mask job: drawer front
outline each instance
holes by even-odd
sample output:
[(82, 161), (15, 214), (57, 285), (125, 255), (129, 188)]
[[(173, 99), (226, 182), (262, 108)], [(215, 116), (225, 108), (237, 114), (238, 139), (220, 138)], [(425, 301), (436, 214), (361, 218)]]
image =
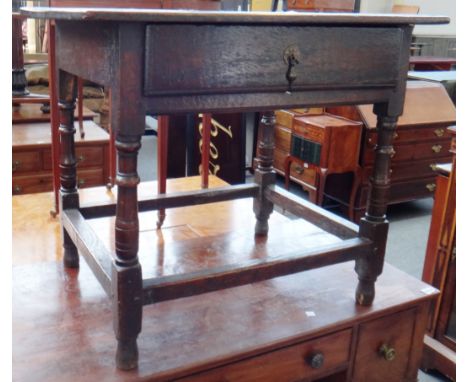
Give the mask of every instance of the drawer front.
[[(426, 140), (436, 140), (446, 138), (450, 138), (446, 126), (433, 126), (429, 127), (415, 128), (410, 129), (402, 128), (398, 128), (394, 136), (394, 144), (397, 145), (400, 143), (411, 142), (418, 142)], [(375, 146), (377, 139), (377, 131), (374, 129), (370, 130), (367, 130), (367, 144), (371, 147)]]
[[(79, 168), (99, 166), (102, 166), (104, 162), (104, 155), (102, 146), (92, 146), (90, 147), (87, 146), (83, 147), (76, 147), (75, 156), (76, 154), (77, 166)], [(48, 150), (44, 152), (44, 169), (52, 169), (52, 164), (51, 151)]]
[[(304, 186), (315, 187), (316, 177), (316, 171), (312, 168), (303, 166), (293, 161), (290, 168), (290, 179)], [(288, 154), (289, 153), (281, 150), (275, 150), (274, 155), (274, 168), (280, 172), (280, 173), (284, 174), (284, 162)]]
[(89, 169), (85, 170), (77, 171), (77, 187), (80, 188), (92, 187), (101, 185), (105, 183), (104, 173), (103, 169)]
[(302, 109), (279, 110), (275, 112), (276, 123), (290, 130), (292, 129), (294, 117), (298, 116), (313, 115), (320, 115), (324, 113), (324, 108), (300, 108)]
[(32, 175), (18, 176), (14, 176), (12, 180), (12, 194), (15, 195), (44, 192), (52, 191), (52, 174), (48, 173), (44, 173), (42, 174)]
[[(451, 163), (451, 156), (445, 156), (447, 157), (437, 158), (437, 160), (431, 159), (419, 161), (413, 161), (408, 163), (402, 162), (404, 163), (399, 162), (395, 163), (391, 166), (391, 181), (400, 181), (402, 180), (436, 176), (437, 172), (436, 167), (435, 169), (436, 164), (445, 163)], [(372, 173), (372, 166), (366, 166), (363, 172), (363, 182), (367, 183)]]
[(42, 160), (40, 151), (29, 151), (25, 152), (12, 152), (12, 173), (15, 174), (23, 172), (41, 170), (42, 166)]
[(278, 350), (229, 365), (182, 379), (181, 381), (202, 382), (230, 382), (286, 381), (296, 381), (328, 375), (345, 368), (348, 362), (351, 342), (351, 330), (349, 329), (313, 340)]
[(344, 0), (332, 2), (328, 1), (320, 0), (287, 0), (288, 10), (297, 9), (309, 10), (318, 11), (353, 11), (354, 7), (355, 0)]
[[(145, 96), (232, 94), (278, 92), (287, 100), (289, 85), (286, 75), (288, 71), (288, 54), (293, 48), (297, 52), (294, 56), (298, 62), (293, 69), (295, 77), (292, 89), (304, 91), (328, 88), (335, 90), (345, 84), (351, 89), (359, 85), (382, 87), (396, 86), (403, 34), (403, 29), (379, 27), (355, 28), (344, 26), (329, 26), (241, 25), (151, 24), (146, 27), (144, 90)], [(326, 50), (327, 60), (322, 56)], [(230, 100), (223, 98), (226, 103)]]
[[(447, 157), (450, 153), (450, 140), (447, 139), (442, 141), (423, 142), (419, 143), (400, 145), (394, 145), (395, 153), (392, 159), (392, 162), (405, 161), (410, 161), (426, 159), (432, 159), (435, 161), (440, 162), (441, 158)], [(364, 165), (368, 165), (374, 163), (374, 153), (373, 148), (366, 146), (364, 154)]]
[(274, 130), (275, 148), (278, 149), (285, 151), (289, 151), (291, 146), (291, 131), (288, 129), (276, 124)]
[(302, 125), (299, 121), (295, 121), (292, 131), (294, 135), (295, 134), (309, 140), (323, 144), (325, 137), (325, 128), (312, 125)]
[(401, 382), (406, 380), (406, 376), (409, 358), (412, 345), (412, 340), (415, 322), (416, 310), (412, 309), (366, 323), (360, 324), (353, 375), (353, 381), (360, 382), (369, 380), (370, 375), (373, 382)]

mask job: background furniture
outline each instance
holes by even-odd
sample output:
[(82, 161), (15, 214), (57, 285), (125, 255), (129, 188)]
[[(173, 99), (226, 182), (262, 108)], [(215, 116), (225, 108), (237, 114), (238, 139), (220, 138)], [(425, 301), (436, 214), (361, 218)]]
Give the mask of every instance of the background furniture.
[[(12, 191), (13, 195), (51, 191), (53, 182), (50, 123), (30, 123), (14, 125), (12, 133)], [(109, 135), (92, 121), (84, 121), (84, 128), (85, 136), (81, 137), (78, 127), (75, 134), (78, 174), (77, 186), (81, 188), (106, 184), (109, 168), (108, 155)]]
[[(61, 138), (61, 180), (64, 265), (73, 269), (79, 265), (78, 250), (86, 257), (101, 284), (113, 301), (114, 328), (117, 341), (116, 361), (118, 368), (129, 370), (138, 367), (137, 337), (141, 330), (143, 305), (222, 289), (355, 259), (359, 281), (356, 291), (356, 303), (369, 306), (374, 299), (376, 278), (382, 272), (388, 224), (385, 218), (392, 139), (398, 116), (402, 113), (412, 27), (419, 23), (446, 23), (449, 19), (442, 17), (322, 15), (195, 12), (161, 12), (157, 10), (87, 9), (68, 11), (64, 9), (24, 9), (25, 15), (56, 20), (60, 84)], [(366, 216), (360, 223), (360, 229), (337, 217), (274, 186), (273, 155), (274, 112), (266, 112), (261, 121), (258, 146), (259, 158), (254, 184), (199, 191), (176, 195), (162, 195), (143, 202), (137, 198), (138, 176), (136, 166), (145, 115), (202, 111), (213, 112), (233, 109), (237, 111), (299, 107), (314, 104), (366, 103), (376, 101), (375, 110), (379, 117), (379, 137), (376, 149), (376, 159)], [(266, 236), (269, 230), (268, 219), (275, 203), (339, 237), (341, 242), (310, 251), (267, 257), (262, 256), (232, 265), (228, 251), (220, 251), (213, 267), (207, 269), (205, 259), (193, 262), (194, 267), (181, 274), (168, 273), (144, 280), (138, 257), (139, 239), (138, 211), (230, 200), (253, 196), (256, 220), (255, 233), (258, 237)], [(112, 87), (112, 116), (118, 154), (118, 200), (112, 204), (80, 207), (76, 183), (76, 165), (74, 150), (73, 117), (76, 95), (76, 74)], [(111, 256), (85, 218), (111, 216), (115, 214), (115, 256)], [(101, 59), (99, 67), (88, 60), (86, 52), (91, 47)], [(191, 60), (184, 60), (180, 57), (190, 48)], [(244, 67), (228, 75), (228, 68)], [(200, 252), (206, 256), (206, 245)], [(225, 46), (231, 46), (228, 55)], [(144, 70), (155, 67), (159, 70)]]
[(452, 70), (446, 71), (437, 70), (433, 71), (408, 71), (408, 78), (411, 80), (429, 81), (442, 84), (445, 88), (448, 94), (454, 105), (456, 105), (456, 71)]
[(324, 113), (320, 115), (304, 116), (298, 115), (293, 118), (292, 129), (288, 137), (288, 132), (284, 133), (289, 140), (290, 153), (286, 156), (284, 167), (286, 188), (289, 189), (290, 171), (291, 165), (296, 166), (295, 172), (299, 172), (298, 168), (312, 168), (314, 179), (310, 182), (309, 195), (311, 201), (321, 206), (323, 201), (325, 186), (328, 175), (334, 174), (353, 173), (353, 178), (349, 204), (348, 217), (353, 220), (353, 207), (359, 180), (360, 173), (358, 164), (359, 156), (359, 146), (361, 138), (362, 123)]
[[(59, 221), (47, 217), (48, 203), (51, 193), (15, 196), (13, 205), (14, 245), (12, 286), (13, 300), (13, 380), (44, 382), (109, 380), (116, 381), (247, 381), (373, 381), (396, 382), (415, 381), (429, 305), (437, 293), (426, 284), (387, 264), (376, 285), (377, 293), (372, 307), (356, 306), (354, 299), (355, 277), (352, 263), (341, 264), (235, 288), (158, 304), (145, 307), (143, 326), (147, 335), (140, 338), (141, 359), (138, 370), (126, 372), (116, 369), (111, 361), (115, 349), (114, 336), (110, 322), (112, 318), (112, 304), (86, 263), (79, 270), (63, 269), (58, 262), (61, 258)], [(142, 251), (152, 245), (151, 256), (141, 257), (144, 272), (174, 266), (190, 251), (210, 242), (239, 251), (255, 247), (249, 199), (239, 200), (208, 205), (195, 205), (176, 209), (168, 216), (162, 231), (156, 231), (154, 224), (156, 212), (142, 214), (140, 221)], [(289, 219), (275, 211), (271, 215), (272, 236), (261, 242), (274, 252), (285, 246), (295, 246), (298, 241), (313, 243), (326, 237), (324, 233), (303, 221)], [(81, 203), (111, 202), (116, 199), (115, 189), (108, 192), (101, 188), (79, 190)], [(201, 188), (199, 176), (168, 181), (168, 194)], [(104, 238), (105, 245), (111, 245), (112, 217), (93, 220), (93, 226)], [(140, 184), (139, 191), (143, 197), (154, 194), (155, 182)], [(210, 177), (210, 187), (218, 187), (227, 185), (216, 177)], [(381, 345), (387, 345), (387, 351), (380, 353)], [(31, 285), (35, 286), (36, 293), (31, 293)]]
[[(437, 83), (418, 81), (408, 81), (403, 114), (399, 119), (397, 129), (394, 136), (394, 152), (392, 152), (392, 162), (391, 173), (392, 183), (390, 187), (389, 203), (392, 204), (431, 196), (435, 189), (436, 163), (451, 162), (450, 145), (450, 137), (447, 131), (447, 127), (455, 123), (456, 116), (455, 108), (443, 86)], [(357, 192), (355, 208), (355, 221), (358, 221), (365, 211), (369, 180), (374, 162), (374, 149), (377, 141), (376, 130), (377, 120), (373, 114), (371, 105), (362, 105), (355, 107), (326, 108), (328, 112), (335, 115), (340, 115), (349, 119), (363, 122), (364, 127), (360, 151), (360, 165), (362, 169), (362, 180)], [(352, 187), (352, 179), (341, 176), (330, 176), (325, 191), (326, 196), (340, 203), (347, 212), (350, 191)]]
[(448, 376), (451, 380), (455, 380), (456, 374), (455, 354), (456, 348), (456, 183), (455, 126), (448, 129), (453, 135), (451, 152), (454, 154), (452, 164), (437, 166), (438, 173), (434, 201), (434, 205), (423, 272), (423, 280), (439, 289), (441, 293), (430, 311), (430, 320), (428, 326), (428, 334), (425, 338), (424, 353), (422, 369), (436, 369)]

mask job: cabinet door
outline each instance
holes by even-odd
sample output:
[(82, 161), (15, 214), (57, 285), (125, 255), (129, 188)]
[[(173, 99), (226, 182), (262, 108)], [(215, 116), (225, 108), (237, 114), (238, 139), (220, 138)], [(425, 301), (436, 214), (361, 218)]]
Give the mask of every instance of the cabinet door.
[(407, 370), (412, 346), (412, 342), (416, 313), (416, 309), (412, 309), (389, 316), (365, 323), (361, 324), (359, 328), (358, 341), (352, 381), (359, 382), (365, 381), (374, 382), (401, 382), (406, 380)]

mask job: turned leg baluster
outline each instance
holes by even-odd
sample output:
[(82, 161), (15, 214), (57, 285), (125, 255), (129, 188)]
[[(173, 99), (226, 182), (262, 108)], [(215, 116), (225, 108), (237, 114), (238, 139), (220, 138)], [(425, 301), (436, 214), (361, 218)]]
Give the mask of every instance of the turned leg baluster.
[(128, 370), (137, 367), (138, 359), (137, 337), (141, 330), (142, 310), (142, 276), (137, 254), (138, 250), (139, 229), (137, 195), (137, 186), (139, 182), (137, 171), (137, 155), (141, 145), (141, 136), (123, 136), (117, 135), (116, 144), (118, 159), (118, 168), (116, 178), (116, 183), (118, 190), (115, 229), (115, 246), (116, 256), (113, 268), (112, 280), (114, 329), (118, 344), (116, 356), (117, 368)]
[(266, 199), (264, 192), (266, 187), (275, 183), (275, 173), (273, 169), (274, 137), (274, 132), (275, 116), (273, 111), (267, 111), (262, 117), (259, 127), (257, 148), (257, 161), (258, 165), (255, 171), (255, 182), (260, 185), (259, 195), (254, 200), (254, 211), (256, 218), (255, 235), (267, 235), (268, 231), (268, 219), (273, 210), (273, 203)]
[[(388, 222), (386, 218), (386, 211), (389, 198), (390, 184), (390, 170), (391, 158), (394, 154), (394, 150), (392, 144), (398, 117), (389, 116), (384, 113), (378, 113), (378, 119), (377, 127), (378, 135), (377, 144), (375, 148), (375, 163), (372, 175), (370, 179), (370, 192), (365, 217), (361, 219), (359, 235), (371, 239), (374, 243), (373, 251), (365, 256), (359, 257), (356, 261), (355, 269), (358, 275), (359, 283), (356, 292), (356, 301), (361, 305), (370, 305), (374, 299), (375, 291), (375, 282), (378, 276), (382, 274), (388, 229)], [(374, 111), (378, 110), (374, 107)]]
[[(76, 77), (64, 71), (59, 71), (59, 98), (60, 126), (59, 126), (60, 140), (60, 210), (72, 208), (78, 208), (79, 202), (77, 187), (76, 170), (76, 164), (74, 137), (75, 132), (74, 121), (74, 116), (77, 88), (77, 81)], [(62, 228), (64, 256), (63, 260), (65, 267), (72, 268), (77, 268), (79, 265), (79, 258), (77, 249), (65, 229)]]

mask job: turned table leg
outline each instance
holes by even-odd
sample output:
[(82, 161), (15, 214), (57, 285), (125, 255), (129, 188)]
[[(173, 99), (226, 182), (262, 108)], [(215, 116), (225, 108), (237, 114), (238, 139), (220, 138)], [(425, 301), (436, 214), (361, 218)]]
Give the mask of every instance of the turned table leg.
[(392, 144), (394, 132), (396, 128), (398, 117), (389, 116), (384, 113), (380, 113), (376, 112), (377, 108), (374, 107), (374, 111), (378, 116), (377, 128), (378, 134), (377, 144), (375, 148), (375, 163), (372, 175), (370, 179), (370, 192), (365, 216), (361, 219), (359, 235), (370, 239), (374, 242), (373, 251), (366, 256), (359, 257), (356, 261), (355, 269), (358, 275), (359, 283), (356, 292), (356, 301), (361, 305), (370, 305), (374, 299), (375, 291), (375, 282), (378, 276), (382, 274), (388, 229), (388, 222), (386, 218), (386, 211), (389, 198), (390, 184), (390, 170), (391, 158), (394, 154), (394, 150)]
[(113, 306), (114, 329), (118, 344), (116, 355), (117, 368), (128, 370), (137, 367), (138, 359), (137, 337), (141, 330), (142, 310), (142, 278), (141, 267), (138, 260), (139, 224), (138, 218), (137, 187), (139, 180), (137, 172), (137, 157), (141, 144), (141, 136), (122, 136), (117, 134), (116, 140), (117, 158), (117, 167), (116, 183), (118, 190), (115, 229), (115, 246), (116, 256), (112, 272)]
[[(59, 71), (59, 98), (60, 126), (59, 126), (60, 140), (60, 210), (74, 208), (78, 208), (79, 204), (79, 200), (77, 188), (75, 147), (74, 140), (75, 131), (74, 122), (74, 116), (77, 88), (77, 77), (63, 71)], [(64, 228), (62, 228), (62, 235), (64, 254), (63, 260), (65, 267), (72, 268), (77, 268), (79, 265), (79, 258), (77, 248)]]
[(274, 136), (275, 115), (273, 111), (269, 111), (264, 113), (260, 122), (258, 134), (257, 150), (258, 156), (257, 161), (258, 165), (255, 171), (254, 180), (260, 187), (258, 196), (254, 198), (254, 211), (256, 218), (255, 235), (268, 235), (268, 219), (273, 210), (273, 203), (268, 200), (265, 196), (265, 188), (275, 183), (275, 173), (273, 170)]
[[(158, 126), (157, 149), (157, 157), (158, 187), (158, 194), (166, 194), (167, 177), (168, 157), (168, 146), (169, 138), (168, 140), (169, 130), (169, 116), (164, 115), (158, 117)], [(157, 223), (157, 229), (161, 229), (162, 226), (166, 217), (166, 213), (165, 209), (159, 209), (157, 215), (158, 216)]]

